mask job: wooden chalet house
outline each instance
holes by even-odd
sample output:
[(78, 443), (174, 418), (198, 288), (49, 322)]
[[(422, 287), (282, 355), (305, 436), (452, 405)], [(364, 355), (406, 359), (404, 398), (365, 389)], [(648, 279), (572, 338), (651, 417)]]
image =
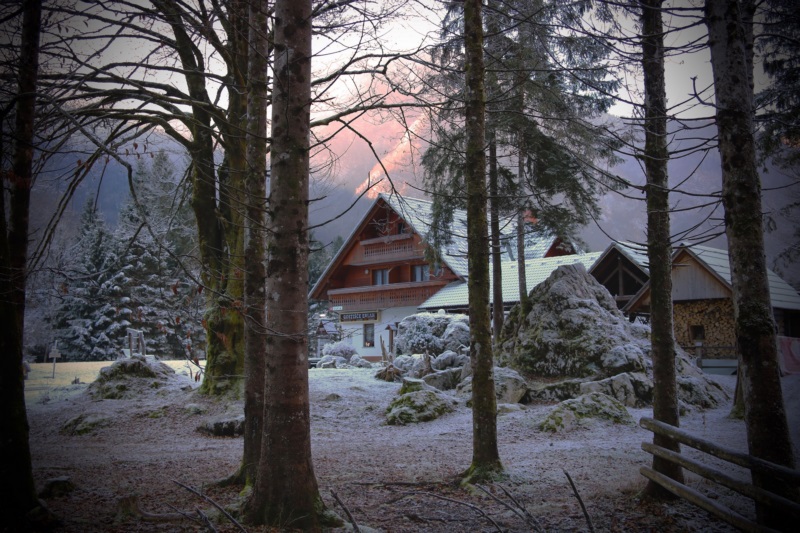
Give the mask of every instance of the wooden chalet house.
[[(455, 211), (451, 230), (452, 243), (439, 252), (442, 264), (434, 271), (427, 262), (425, 253), (428, 246), (425, 240), (432, 218), (432, 202), (403, 196), (379, 194), (310, 292), (310, 299), (328, 302), (329, 311), (338, 314), (343, 337), (349, 340), (361, 356), (376, 361), (381, 357), (381, 339), (387, 350), (392, 350), (397, 323), (407, 316), (417, 313), (421, 305), (451, 283), (462, 283), (468, 278), (466, 234), (466, 212)], [(538, 238), (525, 249), (526, 256), (543, 257), (571, 253), (571, 248), (555, 237)]]

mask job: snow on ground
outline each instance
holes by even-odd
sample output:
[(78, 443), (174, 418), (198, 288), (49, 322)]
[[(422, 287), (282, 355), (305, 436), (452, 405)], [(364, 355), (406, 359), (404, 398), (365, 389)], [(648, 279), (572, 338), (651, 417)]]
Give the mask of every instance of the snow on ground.
[[(208, 506), (171, 482), (175, 479), (205, 490), (221, 503), (235, 503), (238, 491), (208, 486), (235, 470), (242, 452), (242, 439), (206, 437), (194, 430), (205, 417), (241, 413), (241, 406), (203, 397), (190, 390), (171, 387), (131, 400), (93, 401), (85, 395), (28, 405), (36, 482), (67, 474), (79, 488), (71, 494), (47, 502), (65, 521), (62, 531), (195, 531), (201, 526), (188, 522), (163, 525), (116, 517), (116, 499), (138, 493), (142, 508), (152, 512), (171, 512), (170, 506), (186, 509)], [(401, 385), (376, 380), (371, 369), (311, 369), (310, 376), (312, 443), (315, 470), (324, 502), (343, 515), (329, 494), (332, 489), (343, 500), (359, 524), (394, 532), (490, 531), (490, 524), (471, 508), (442, 498), (470, 503), (483, 509), (509, 531), (530, 530), (515, 515), (479, 491), (459, 487), (455, 480), (471, 463), (471, 412), (462, 401), (455, 411), (435, 421), (407, 426), (386, 426), (384, 410)], [(552, 406), (537, 404), (497, 416), (500, 455), (509, 475), (502, 483), (550, 531), (582, 531), (588, 528), (563, 471), (573, 478), (598, 531), (733, 531), (729, 527), (687, 503), (641, 503), (635, 495), (646, 484), (638, 469), (652, 460), (640, 447), (653, 436), (636, 425), (612, 425), (600, 422), (560, 434), (543, 433), (536, 426)], [(741, 451), (746, 451), (744, 422), (728, 419), (729, 404), (718, 409), (686, 413), (680, 424), (692, 433)], [(796, 451), (800, 449), (800, 375), (782, 379)], [(63, 435), (58, 429), (79, 414), (92, 414), (107, 421), (86, 435)], [(752, 506), (741, 498), (719, 494), (718, 500), (752, 516)], [(712, 490), (712, 486), (690, 474), (690, 484), (701, 491)], [(635, 419), (652, 415), (652, 409), (630, 409)], [(716, 376), (721, 383), (733, 394), (734, 378)]]

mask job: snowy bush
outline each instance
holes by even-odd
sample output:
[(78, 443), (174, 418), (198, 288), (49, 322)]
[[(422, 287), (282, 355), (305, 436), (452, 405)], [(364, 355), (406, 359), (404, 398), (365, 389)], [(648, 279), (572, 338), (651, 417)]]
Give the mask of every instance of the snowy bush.
[(323, 347), (322, 351), (324, 356), (342, 357), (347, 360), (357, 353), (356, 349), (347, 341), (338, 341), (338, 342), (327, 344)]

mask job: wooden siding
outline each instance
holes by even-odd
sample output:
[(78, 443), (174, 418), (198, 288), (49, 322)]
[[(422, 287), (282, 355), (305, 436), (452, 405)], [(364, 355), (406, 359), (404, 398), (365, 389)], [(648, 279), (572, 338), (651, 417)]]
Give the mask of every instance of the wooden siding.
[(677, 257), (672, 269), (672, 279), (673, 283), (672, 298), (674, 302), (683, 301), (725, 298), (730, 298), (731, 294), (728, 288), (716, 277), (689, 255), (684, 253)]

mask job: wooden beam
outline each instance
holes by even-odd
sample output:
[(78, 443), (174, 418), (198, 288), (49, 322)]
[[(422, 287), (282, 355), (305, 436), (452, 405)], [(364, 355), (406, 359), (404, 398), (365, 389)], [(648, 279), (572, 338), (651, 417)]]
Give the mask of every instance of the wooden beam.
[(639, 422), (640, 426), (653, 432), (668, 436), (681, 443), (737, 465), (766, 474), (775, 476), (800, 486), (800, 471), (795, 470), (760, 459), (716, 444), (710, 441), (700, 438), (673, 426), (648, 418), (643, 417)]
[(647, 452), (673, 462), (708, 479), (766, 505), (773, 506), (778, 506), (788, 510), (800, 519), (800, 504), (756, 487), (751, 484), (737, 480), (718, 470), (675, 452), (653, 444), (646, 442), (642, 444), (642, 449)]
[(755, 533), (778, 533), (777, 531), (757, 524), (751, 521), (732, 510), (714, 501), (697, 491), (673, 480), (655, 471), (648, 467), (641, 467), (640, 472), (643, 476), (653, 481), (679, 497), (683, 498), (726, 522), (743, 531)]

